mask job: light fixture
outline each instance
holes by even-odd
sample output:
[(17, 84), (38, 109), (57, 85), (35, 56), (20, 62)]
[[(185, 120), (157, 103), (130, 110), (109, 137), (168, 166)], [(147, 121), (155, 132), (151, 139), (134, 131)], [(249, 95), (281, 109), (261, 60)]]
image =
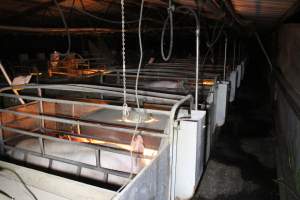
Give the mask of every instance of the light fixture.
[(147, 113), (145, 110), (141, 110), (139, 111), (136, 109), (132, 109), (129, 113), (127, 117), (120, 119), (117, 121), (122, 121), (128, 123), (150, 123), (158, 121), (158, 120), (153, 117), (151, 113)]

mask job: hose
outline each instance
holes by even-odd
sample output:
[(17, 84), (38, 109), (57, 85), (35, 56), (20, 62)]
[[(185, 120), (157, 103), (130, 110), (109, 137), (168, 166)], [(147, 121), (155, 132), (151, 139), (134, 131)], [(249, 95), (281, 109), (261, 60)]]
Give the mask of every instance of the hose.
[(273, 66), (270, 58), (267, 52), (266, 51), (264, 46), (257, 32), (255, 32), (255, 35), (260, 47), (263, 52), (266, 59), (269, 65), (270, 72), (274, 71), (273, 70)]
[(36, 196), (26, 184), (22, 177), (15, 171), (12, 169), (0, 166), (0, 171), (3, 170), (8, 171), (14, 174), (19, 180), (22, 184), (24, 188), (28, 191), (34, 200), (38, 200), (38, 198)]
[(138, 96), (138, 87), (140, 71), (142, 63), (143, 57), (143, 49), (141, 33), (141, 28), (143, 12), (144, 0), (142, 0), (141, 4), (140, 13), (139, 21), (138, 32), (139, 44), (140, 52), (140, 56), (138, 68), (136, 79), (135, 88), (135, 92), (137, 107), (139, 111), (140, 109), (140, 108)]
[[(172, 54), (173, 48), (173, 23), (172, 2), (173, 1), (169, 0), (168, 15), (168, 16), (165, 21), (163, 27), (161, 37), (161, 54), (162, 58), (164, 61), (168, 61), (170, 58)], [(170, 35), (169, 48), (167, 56), (166, 56), (164, 48), (164, 41), (165, 31), (168, 23), (169, 21), (170, 27)]]

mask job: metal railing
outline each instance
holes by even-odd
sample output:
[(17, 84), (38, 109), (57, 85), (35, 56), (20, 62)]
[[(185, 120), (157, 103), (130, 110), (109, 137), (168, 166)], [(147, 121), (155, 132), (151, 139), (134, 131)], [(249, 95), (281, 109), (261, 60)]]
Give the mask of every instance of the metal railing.
[[(0, 115), (7, 114), (24, 117), (43, 123), (38, 123), (40, 127), (25, 131), (23, 126), (17, 127), (12, 126), (8, 123), (4, 123), (1, 119), (0, 130), (0, 147), (2, 150), (0, 153), (5, 154), (5, 150), (15, 151), (24, 153), (24, 160), (26, 163), (28, 155), (32, 155), (48, 159), (49, 161), (48, 168), (52, 168), (53, 161), (57, 161), (77, 166), (77, 175), (81, 175), (82, 168), (86, 168), (98, 171), (104, 173), (104, 181), (108, 181), (108, 176), (111, 174), (122, 177), (128, 178), (130, 174), (126, 172), (105, 168), (101, 166), (101, 152), (106, 151), (128, 156), (132, 155), (134, 158), (151, 159), (154, 157), (138, 154), (140, 153), (131, 153), (127, 150), (103, 145), (96, 145), (88, 143), (83, 143), (52, 136), (45, 134), (45, 132), (50, 132), (54, 133), (60, 130), (53, 130), (45, 126), (45, 122), (51, 122), (67, 124), (80, 128), (80, 126), (97, 128), (103, 130), (115, 131), (129, 134), (129, 136), (135, 134), (134, 126), (119, 126), (115, 124), (104, 123), (97, 121), (84, 120), (79, 118), (70, 118), (63, 116), (57, 116), (44, 113), (43, 102), (59, 104), (65, 104), (73, 106), (92, 106), (98, 108), (104, 108), (114, 110), (122, 110), (122, 106), (110, 105), (62, 99), (57, 99), (42, 97), (41, 90), (56, 90), (61, 92), (65, 91), (80, 92), (90, 92), (115, 96), (121, 96), (122, 92), (120, 89), (107, 87), (80, 85), (29, 85), (25, 86), (18, 86), (18, 89), (38, 89), (38, 96), (8, 94), (4, 92), (14, 89), (11, 87), (4, 88), (0, 90), (0, 97), (19, 98), (35, 101), (21, 106), (22, 107), (29, 105), (36, 104), (38, 112), (28, 112), (12, 109), (14, 108), (0, 109)], [(64, 144), (71, 144), (75, 146), (81, 146), (94, 150), (95, 154), (96, 165), (84, 163), (69, 159), (47, 154), (43, 145), (46, 140), (57, 142)], [(146, 100), (152, 103), (159, 103), (163, 102), (173, 105), (172, 111), (149, 110), (150, 113), (170, 116), (170, 126), (172, 126), (178, 110), (186, 101), (190, 100), (190, 108), (192, 108), (193, 103), (191, 95), (182, 98), (178, 95), (172, 95), (150, 92), (139, 91), (139, 98)], [(14, 140), (18, 140), (20, 135), (37, 139), (39, 143), (40, 152), (23, 149), (13, 145), (7, 144)], [(147, 137), (151, 137), (159, 139), (170, 138), (166, 131), (140, 127), (138, 130), (139, 134)], [(90, 139), (101, 140), (97, 136), (93, 136), (84, 134), (66, 133), (67, 135)], [(6, 138), (4, 132), (16, 133), (13, 136)], [(131, 91), (129, 89), (129, 96)]]

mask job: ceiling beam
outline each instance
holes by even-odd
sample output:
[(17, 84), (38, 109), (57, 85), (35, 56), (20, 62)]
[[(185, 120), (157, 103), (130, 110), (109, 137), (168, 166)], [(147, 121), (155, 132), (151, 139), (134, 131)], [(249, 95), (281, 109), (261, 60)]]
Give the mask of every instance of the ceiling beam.
[[(65, 28), (59, 28), (37, 27), (30, 27), (16, 26), (12, 26), (0, 25), (0, 33), (10, 33), (18, 34), (16, 33), (25, 34), (30, 34), (51, 35), (66, 35), (67, 33)], [(75, 35), (91, 35), (104, 34), (121, 33), (122, 30), (117, 28), (96, 28), (79, 27), (77, 28), (69, 28), (69, 30), (70, 34)], [(181, 30), (190, 31), (192, 34), (195, 30), (195, 26), (181, 26), (179, 27), (174, 27), (175, 32), (176, 30), (183, 31)], [(161, 32), (161, 28), (150, 27), (148, 28), (143, 28), (143, 33), (148, 32)], [(125, 31), (129, 33), (138, 31), (138, 28), (130, 28)], [(200, 29), (204, 30), (204, 27)]]
[[(55, 5), (53, 1), (54, 0), (48, 0), (50, 1), (40, 3), (36, 3), (37, 5), (23, 11), (22, 12), (15, 15), (10, 16), (6, 17), (6, 20), (17, 20), (23, 17), (30, 16), (31, 16), (40, 11), (44, 9), (46, 9)], [(58, 4), (59, 3), (66, 1), (67, 0), (57, 0)]]

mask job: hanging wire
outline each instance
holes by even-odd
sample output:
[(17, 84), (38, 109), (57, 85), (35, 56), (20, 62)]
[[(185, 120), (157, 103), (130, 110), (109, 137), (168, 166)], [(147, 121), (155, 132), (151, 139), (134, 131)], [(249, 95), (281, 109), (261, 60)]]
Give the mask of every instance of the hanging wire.
[[(199, 60), (200, 54), (199, 50), (200, 46), (200, 22), (199, 18), (197, 14), (194, 10), (189, 7), (185, 6), (180, 6), (176, 8), (175, 11), (186, 10), (192, 14), (195, 19), (196, 29), (195, 34), (196, 32), (196, 85), (195, 89), (196, 103), (195, 109), (197, 110), (198, 102), (198, 84)], [(171, 200), (175, 198), (176, 175), (173, 180), (172, 175), (172, 174), (176, 174), (176, 167), (174, 172), (173, 170), (174, 166), (176, 166), (177, 159), (177, 155), (175, 152), (175, 155), (173, 154), (175, 146), (177, 145), (176, 142), (176, 138), (173, 133), (173, 135), (171, 135), (171, 145), (170, 150), (171, 148), (170, 157), (170, 173), (171, 175), (169, 193), (169, 197)]]
[(255, 35), (258, 42), (260, 46), (260, 47), (262, 50), (266, 58), (269, 65), (270, 72), (274, 71), (273, 70), (273, 66), (270, 58), (267, 52), (266, 51), (264, 46), (257, 32), (255, 32)]
[(9, 195), (9, 194), (2, 190), (0, 190), (0, 194), (2, 194), (2, 195), (7, 197), (8, 199), (15, 200), (15, 198)]
[(4, 167), (0, 166), (0, 171), (3, 170), (8, 171), (14, 174), (19, 180), (22, 184), (24, 188), (28, 191), (34, 200), (38, 200), (38, 198), (36, 196), (30, 189), (26, 184), (22, 177), (15, 171), (9, 168)]
[[(170, 58), (172, 53), (173, 47), (173, 16), (173, 12), (172, 14), (174, 8), (172, 6), (172, 0), (169, 0), (168, 12), (168, 16), (165, 21), (163, 27), (161, 37), (161, 54), (162, 58), (164, 61), (168, 61)], [(165, 31), (168, 23), (169, 21), (170, 31), (170, 35), (169, 48), (167, 56), (166, 55), (164, 49), (164, 43)]]
[(58, 0), (53, 0), (58, 10), (61, 17), (63, 23), (66, 30), (68, 42), (68, 47), (66, 53), (64, 53), (64, 55), (68, 55), (70, 54), (71, 46), (71, 37), (69, 29), (65, 18), (64, 14), (57, 1)]
[(142, 42), (141, 29), (143, 13), (143, 8), (144, 0), (142, 0), (140, 12), (139, 24), (138, 29), (139, 46), (140, 54), (138, 69), (136, 77), (135, 90), (136, 102), (139, 113), (140, 111), (140, 106), (138, 96), (138, 89), (139, 79), (140, 71), (143, 59), (143, 46)]
[(207, 45), (210, 49), (211, 48), (216, 44), (219, 39), (224, 28), (225, 23), (223, 23), (215, 39), (216, 40), (211, 41), (213, 42), (207, 43)]

